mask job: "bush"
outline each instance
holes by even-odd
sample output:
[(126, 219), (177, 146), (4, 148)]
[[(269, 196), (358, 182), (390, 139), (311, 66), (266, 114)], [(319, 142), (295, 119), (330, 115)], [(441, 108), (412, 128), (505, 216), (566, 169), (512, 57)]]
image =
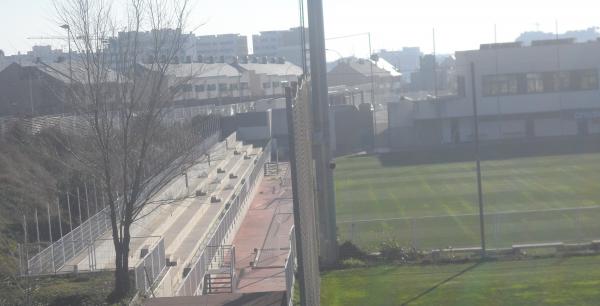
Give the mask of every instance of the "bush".
[(345, 241), (344, 243), (339, 246), (339, 260), (342, 261), (346, 259), (357, 259), (364, 260), (367, 258), (367, 254), (363, 251), (359, 249), (356, 245), (349, 241)]
[(413, 247), (409, 248), (405, 248), (401, 247), (399, 243), (394, 240), (389, 240), (381, 243), (379, 249), (381, 256), (384, 260), (391, 261), (409, 262), (413, 262), (421, 260), (424, 256), (422, 253)]

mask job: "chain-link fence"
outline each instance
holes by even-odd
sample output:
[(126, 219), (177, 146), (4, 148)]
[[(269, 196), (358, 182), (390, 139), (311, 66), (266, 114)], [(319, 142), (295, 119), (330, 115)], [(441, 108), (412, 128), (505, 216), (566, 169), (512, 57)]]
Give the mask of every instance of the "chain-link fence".
[(175, 296), (191, 296), (196, 295), (201, 292), (208, 267), (213, 260), (220, 246), (224, 246), (235, 232), (235, 227), (240, 225), (242, 216), (241, 212), (251, 198), (253, 192), (256, 184), (260, 181), (264, 173), (264, 163), (270, 160), (271, 152), (271, 143), (269, 142), (255, 162), (253, 169), (246, 177), (242, 179), (244, 182), (235, 193), (236, 194), (230, 202), (225, 205), (226, 209), (221, 213), (219, 221), (213, 224), (206, 235), (206, 240), (202, 242), (196, 253), (192, 258), (191, 268), (175, 292)]
[(286, 88), (286, 100), (290, 149), (290, 157), (294, 207), (294, 223), (296, 231), (298, 256), (300, 297), (303, 305), (319, 305), (320, 297), (320, 282), (318, 258), (319, 250), (317, 231), (317, 214), (315, 198), (315, 183), (312, 136), (313, 131), (311, 127), (312, 117), (310, 98), (310, 84), (308, 80), (304, 80), (297, 88)]
[[(384, 241), (393, 241), (404, 247), (412, 247), (423, 250), (439, 249), (452, 247), (457, 248), (478, 247), (480, 243), (479, 230), (479, 214), (465, 214), (404, 218), (397, 218), (338, 222), (338, 232), (342, 241), (350, 241), (365, 250), (376, 251)], [(493, 213), (487, 213), (484, 217), (486, 228), (486, 241), (489, 248), (509, 248), (517, 244), (528, 244), (557, 242), (570, 243), (591, 242), (595, 239), (600, 239), (600, 206)]]

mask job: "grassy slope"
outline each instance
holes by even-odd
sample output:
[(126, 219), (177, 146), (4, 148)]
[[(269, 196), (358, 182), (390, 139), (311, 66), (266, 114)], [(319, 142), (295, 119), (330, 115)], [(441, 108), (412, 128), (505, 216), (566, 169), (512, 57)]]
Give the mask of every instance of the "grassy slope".
[[(383, 167), (375, 156), (364, 157), (349, 157), (338, 159), (335, 173), (336, 185), (336, 206), (338, 222), (363, 219), (468, 214), (477, 213), (474, 162), (390, 167)], [(558, 208), (600, 205), (600, 154), (587, 154), (513, 159), (509, 160), (486, 161), (482, 163), (485, 212), (537, 210)], [(479, 234), (478, 217), (453, 217), (419, 220), (414, 223), (407, 221), (398, 221), (382, 223), (361, 223), (352, 228), (347, 223), (338, 225), (342, 239), (351, 238), (364, 248), (373, 248), (383, 239), (394, 238), (406, 245), (414, 244), (418, 247), (470, 246), (478, 244)], [(517, 238), (522, 242), (597, 238), (600, 226), (596, 221), (600, 216), (600, 209), (577, 214), (562, 212), (539, 214), (525, 214), (487, 220), (487, 237), (492, 247), (506, 247)]]
[[(369, 268), (342, 270), (325, 273), (322, 279), (322, 305), (334, 306), (341, 305), (364, 305), (393, 306), (400, 305), (422, 294), (421, 298), (413, 299), (409, 305), (592, 305), (597, 305), (600, 300), (600, 290), (597, 289), (600, 284), (600, 255), (591, 257), (576, 257), (564, 259), (546, 259), (519, 261), (484, 263), (444, 283), (443, 282), (474, 264), (437, 266), (382, 266)], [(426, 292), (437, 285), (432, 291)]]

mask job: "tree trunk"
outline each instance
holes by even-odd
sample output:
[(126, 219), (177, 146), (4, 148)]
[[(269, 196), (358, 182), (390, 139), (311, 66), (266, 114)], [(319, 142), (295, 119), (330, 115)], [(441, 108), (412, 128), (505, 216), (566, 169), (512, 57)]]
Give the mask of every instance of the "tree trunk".
[(129, 239), (125, 237), (123, 241), (118, 243), (115, 247), (116, 262), (115, 279), (115, 285), (113, 297), (117, 300), (119, 300), (127, 296), (130, 290), (130, 284), (128, 264), (129, 250)]

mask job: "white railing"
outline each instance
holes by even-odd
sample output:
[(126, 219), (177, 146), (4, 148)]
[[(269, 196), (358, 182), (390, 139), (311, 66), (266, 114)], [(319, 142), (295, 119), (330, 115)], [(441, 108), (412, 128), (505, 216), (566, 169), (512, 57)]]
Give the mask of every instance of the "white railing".
[(212, 262), (218, 246), (224, 245), (227, 238), (232, 232), (240, 215), (239, 213), (250, 198), (257, 182), (259, 181), (264, 172), (263, 168), (266, 161), (270, 160), (271, 150), (271, 143), (269, 142), (256, 161), (253, 169), (249, 175), (245, 178), (245, 183), (241, 185), (238, 194), (225, 206), (230, 205), (221, 214), (220, 221), (216, 223), (210, 228), (205, 240), (197, 250), (195, 255), (193, 256), (191, 268), (175, 292), (174, 296), (190, 296), (197, 295), (202, 288), (208, 265)]
[(293, 294), (295, 282), (296, 258), (296, 246), (295, 231), (295, 227), (292, 227), (290, 231), (289, 237), (290, 241), (290, 251), (286, 260), (285, 267), (286, 291), (286, 297), (288, 301), (287, 305), (292, 306), (293, 304)]
[[(26, 266), (21, 269), (25, 274), (36, 275), (64, 272), (70, 272), (63, 269), (68, 262), (83, 251), (88, 250), (93, 243), (111, 229), (110, 206), (106, 206), (101, 210), (68, 233), (37, 254), (26, 260)], [(162, 193), (171, 196), (180, 196), (182, 192), (187, 192), (186, 188), (181, 188), (182, 183), (178, 184), (178, 180), (185, 181), (181, 178), (172, 178), (164, 185), (158, 187), (165, 189)], [(193, 153), (197, 159), (206, 151), (218, 142), (220, 132), (218, 131), (213, 135), (209, 136), (194, 148)], [(120, 203), (116, 205), (117, 220), (121, 219), (118, 214), (121, 212)], [(164, 175), (167, 175), (179, 172), (168, 169)], [(163, 180), (160, 174), (152, 179), (159, 181)], [(94, 259), (89, 261), (90, 267), (92, 271)], [(177, 187), (177, 192), (171, 192), (173, 186)], [(115, 201), (119, 203), (119, 198)]]
[(166, 267), (164, 238), (161, 238), (149, 251), (139, 262), (134, 269), (136, 289), (142, 294), (147, 295), (152, 289), (152, 287), (161, 275)]

